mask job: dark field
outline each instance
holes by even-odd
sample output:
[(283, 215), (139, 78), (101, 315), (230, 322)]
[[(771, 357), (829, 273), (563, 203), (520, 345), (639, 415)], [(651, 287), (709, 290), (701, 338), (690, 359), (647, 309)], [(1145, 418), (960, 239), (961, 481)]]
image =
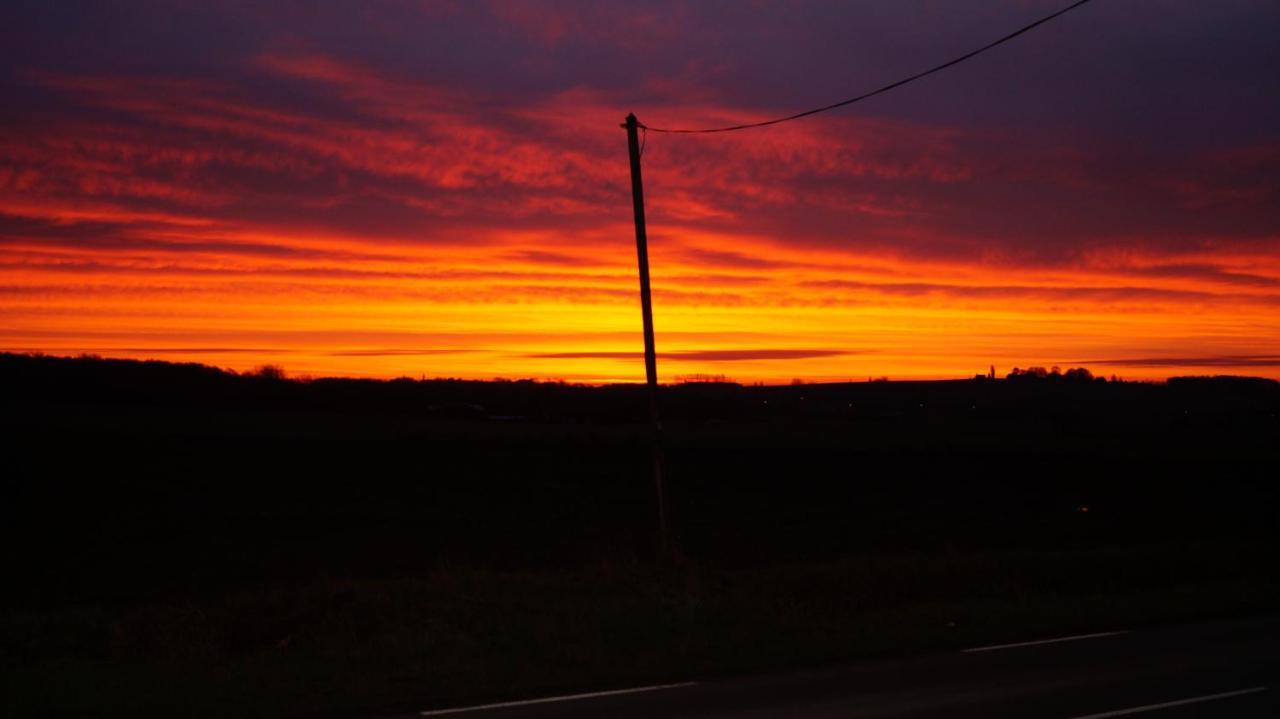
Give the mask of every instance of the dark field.
[(663, 388), (665, 471), (676, 559), (659, 557), (644, 389), (524, 383), (311, 381), (230, 375), (199, 367), (2, 355), (0, 361), (5, 457), (3, 519), (2, 714), (27, 715), (362, 715), (540, 693), (798, 666), (1061, 632), (1264, 611), (1280, 607), (1275, 557), (1280, 440), (1280, 385), (1256, 380), (1182, 380), (1163, 385), (1049, 379), (760, 387), (686, 385)]

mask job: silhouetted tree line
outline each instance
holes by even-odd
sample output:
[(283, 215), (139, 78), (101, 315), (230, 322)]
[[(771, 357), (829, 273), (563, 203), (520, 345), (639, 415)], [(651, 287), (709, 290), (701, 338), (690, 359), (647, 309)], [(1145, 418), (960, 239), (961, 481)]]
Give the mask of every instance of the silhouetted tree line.
[[(239, 373), (198, 364), (109, 359), (87, 356), (76, 358), (0, 353), (0, 395), (8, 401), (40, 404), (157, 406), (228, 411), (274, 411), (398, 415), (446, 420), (611, 423), (643, 423), (647, 415), (647, 399), (643, 384), (596, 386), (524, 380), (395, 379), (289, 378), (284, 369), (272, 364)], [(1256, 413), (1268, 422), (1280, 415), (1280, 383), (1260, 378), (1175, 378), (1166, 384), (1106, 381), (1084, 368), (1014, 368), (1004, 381), (992, 381), (988, 375), (970, 380), (914, 382), (910, 381), (745, 386), (728, 381), (698, 381), (662, 386), (660, 400), (664, 417), (688, 421), (745, 421), (805, 418), (900, 421), (918, 417), (957, 416), (976, 418), (1047, 416), (1108, 418), (1131, 406), (1185, 418), (1189, 407), (1233, 415), (1233, 422)]]
[(1046, 380), (1076, 382), (1106, 382), (1104, 377), (1095, 377), (1089, 369), (1081, 367), (1067, 369), (1064, 373), (1057, 365), (1047, 370), (1043, 367), (1033, 366), (1026, 369), (1014, 367), (1005, 378), (1012, 380)]

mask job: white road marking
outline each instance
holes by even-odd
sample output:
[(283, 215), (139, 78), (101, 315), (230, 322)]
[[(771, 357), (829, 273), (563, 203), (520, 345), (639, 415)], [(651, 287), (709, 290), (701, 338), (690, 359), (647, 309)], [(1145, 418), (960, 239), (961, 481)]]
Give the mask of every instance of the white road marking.
[(1103, 719), (1179, 706), (1196, 703), (1222, 699), (1266, 691), (1268, 687), (1262, 686), (1251, 688), (1172, 701), (1076, 717), (1072, 719)]
[(978, 647), (961, 650), (964, 654), (1030, 646), (1105, 637), (1126, 634), (1129, 630), (1120, 630), (1118, 631), (1102, 632), (1047, 639)]
[(569, 701), (592, 698), (663, 690), (697, 685), (699, 682), (684, 682), (633, 688), (585, 693), (488, 704), (466, 707), (421, 711), (419, 716), (437, 716), (493, 709)]

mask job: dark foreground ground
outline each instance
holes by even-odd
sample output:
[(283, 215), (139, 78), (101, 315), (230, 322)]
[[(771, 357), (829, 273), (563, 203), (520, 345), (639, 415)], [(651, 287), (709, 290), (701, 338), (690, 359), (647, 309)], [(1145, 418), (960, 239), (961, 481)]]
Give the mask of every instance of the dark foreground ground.
[(655, 551), (655, 508), (643, 393), (635, 387), (591, 388), (529, 383), (286, 381), (270, 377), (238, 377), (198, 367), (0, 356), (4, 464), (1, 556), (9, 580), (0, 605), (0, 713), (9, 716), (359, 716), (555, 693), (697, 679), (1091, 631), (1265, 612), (1280, 607), (1275, 557), (1280, 441), (1280, 386), (1260, 381), (1182, 381), (1163, 386), (1042, 379), (773, 387), (698, 385), (664, 388), (666, 480), (678, 558), (660, 562)]

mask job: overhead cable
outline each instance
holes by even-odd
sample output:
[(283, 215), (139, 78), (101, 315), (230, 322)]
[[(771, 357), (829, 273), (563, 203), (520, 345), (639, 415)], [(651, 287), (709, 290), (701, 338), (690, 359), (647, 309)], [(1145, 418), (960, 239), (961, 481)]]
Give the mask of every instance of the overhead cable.
[(852, 98), (783, 117), (757, 122), (718, 127), (693, 129), (680, 128), (676, 129), (662, 128), (641, 124), (641, 127), (654, 132), (684, 134), (717, 133), (749, 129), (773, 125), (810, 116), (849, 105), (889, 91), (958, 64), (994, 48), (1087, 3), (1092, 0), (1079, 0), (1070, 5), (972, 51), (944, 63)]

